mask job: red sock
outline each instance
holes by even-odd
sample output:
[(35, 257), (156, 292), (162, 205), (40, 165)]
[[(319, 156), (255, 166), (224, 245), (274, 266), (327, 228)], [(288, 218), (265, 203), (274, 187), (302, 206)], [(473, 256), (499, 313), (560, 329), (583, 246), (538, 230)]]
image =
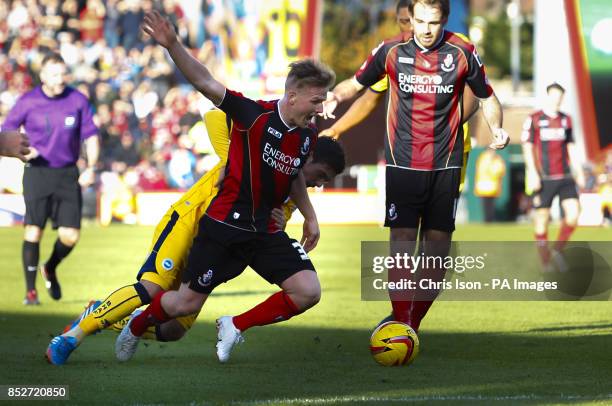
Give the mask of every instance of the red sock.
[(155, 296), (149, 306), (139, 315), (133, 319), (130, 325), (130, 329), (133, 334), (138, 337), (142, 336), (150, 326), (162, 324), (164, 322), (169, 320), (170, 318), (164, 310), (161, 304), (161, 298), (166, 292), (162, 291)]
[(243, 332), (249, 328), (256, 326), (261, 326), (287, 320), (301, 312), (286, 293), (283, 290), (274, 294), (264, 301), (246, 312), (240, 315), (233, 317), (233, 322), (236, 328)]
[[(410, 315), (412, 314), (412, 310), (414, 303), (414, 299), (415, 291), (399, 290), (389, 290), (389, 296), (391, 301), (393, 312), (393, 316), (394, 320), (411, 325)], [(404, 270), (400, 270), (394, 267), (388, 270), (388, 282), (400, 282), (402, 278), (409, 277), (407, 278), (414, 281), (414, 274)]]
[(547, 234), (546, 232), (542, 234), (535, 234), (535, 238), (538, 252), (543, 264), (548, 264), (550, 257), (550, 251), (549, 251)]
[(567, 223), (563, 222), (559, 231), (559, 233), (556, 241), (554, 247), (555, 250), (560, 251), (564, 248), (571, 235), (574, 231), (576, 227), (568, 225)]

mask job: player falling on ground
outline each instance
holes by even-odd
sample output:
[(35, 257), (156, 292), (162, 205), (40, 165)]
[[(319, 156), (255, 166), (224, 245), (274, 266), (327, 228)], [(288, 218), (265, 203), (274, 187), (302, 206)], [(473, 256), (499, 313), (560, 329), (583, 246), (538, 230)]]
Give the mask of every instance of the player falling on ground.
[[(567, 267), (560, 253), (576, 227), (580, 210), (577, 187), (584, 188), (584, 174), (578, 158), (573, 136), (571, 118), (560, 110), (565, 90), (559, 83), (552, 83), (547, 88), (546, 104), (544, 108), (531, 114), (524, 123), (522, 137), (524, 157), (527, 171), (526, 175), (527, 189), (533, 192), (533, 206), (535, 210), (534, 223), (535, 238), (545, 272), (554, 270), (551, 259), (555, 262), (560, 271), (567, 271)], [(551, 205), (555, 196), (559, 196), (564, 215), (557, 239), (551, 251), (548, 240), (548, 229)], [(572, 177), (572, 170), (576, 177)]]
[[(213, 169), (206, 174), (170, 208), (156, 227), (152, 241), (150, 253), (137, 275), (137, 283), (125, 286), (115, 291), (105, 299), (91, 304), (68, 331), (52, 340), (47, 350), (46, 355), (49, 362), (59, 365), (64, 364), (70, 355), (86, 337), (106, 328), (119, 332), (127, 323), (133, 312), (141, 306), (150, 303), (151, 299), (161, 291), (178, 289), (192, 241), (198, 230), (198, 223), (217, 191), (216, 185), (227, 161), (229, 142), (228, 122), (224, 113), (219, 110), (211, 110), (205, 114), (204, 121), (215, 152), (222, 159)], [(311, 156), (308, 160), (303, 169), (306, 182), (309, 187), (326, 185), (331, 179), (344, 170), (345, 156), (340, 145), (328, 137), (320, 137)], [(175, 341), (181, 338), (197, 319), (197, 313), (169, 321), (146, 332), (142, 338), (160, 341)], [(282, 210), (274, 212), (281, 229), (295, 210), (295, 205), (289, 200), (283, 206)]]
[[(473, 44), (444, 29), (450, 10), (449, 0), (413, 0), (409, 5), (412, 17), (413, 35), (405, 34), (381, 43), (372, 53), (353, 78), (344, 81), (334, 88), (325, 104), (325, 117), (334, 110), (338, 103), (356, 95), (363, 88), (374, 84), (387, 74), (389, 79), (389, 102), (387, 110), (387, 136), (385, 141), (386, 169), (386, 215), (385, 226), (390, 227), (391, 253), (401, 251), (411, 253), (415, 251), (418, 226), (422, 228), (425, 242), (423, 251), (426, 256), (445, 257), (449, 252), (455, 218), (463, 160), (463, 138), (459, 105), (466, 82), (480, 100), (485, 118), (494, 134), (490, 148), (503, 149), (509, 142), (508, 134), (502, 129), (502, 108), (486, 76), (484, 68)], [(394, 318), (417, 329), (439, 292), (438, 288), (419, 290), (390, 292)], [(416, 277), (439, 281), (444, 278), (445, 268), (434, 265), (417, 271)], [(391, 269), (389, 279), (401, 279), (401, 272)]]
[[(215, 287), (236, 277), (248, 266), (269, 282), (280, 286), (281, 290), (248, 312), (241, 320), (251, 326), (264, 325), (286, 320), (307, 310), (319, 302), (321, 289), (315, 269), (306, 252), (314, 248), (320, 236), (316, 215), (308, 198), (303, 174), (300, 170), (316, 142), (316, 129), (312, 124), (313, 118), (323, 110), (322, 102), (336, 75), (322, 64), (307, 59), (292, 63), (285, 84), (285, 93), (280, 100), (269, 102), (256, 102), (226, 88), (213, 78), (206, 67), (193, 58), (180, 43), (169, 21), (153, 11), (145, 16), (143, 30), (166, 48), (179, 69), (192, 84), (232, 119), (233, 124), (227, 170), (219, 191), (201, 221), (189, 255), (181, 286), (178, 291), (163, 292), (154, 297), (150, 306), (129, 322), (117, 339), (116, 354), (119, 360), (129, 360), (135, 353), (139, 339), (150, 326), (162, 324), (169, 319), (194, 313), (200, 310)], [(270, 216), (270, 210), (281, 205), (289, 195), (305, 218), (302, 240), (304, 247), (278, 228)], [(241, 336), (230, 316), (218, 319), (217, 357), (223, 362), (228, 359), (231, 349)]]

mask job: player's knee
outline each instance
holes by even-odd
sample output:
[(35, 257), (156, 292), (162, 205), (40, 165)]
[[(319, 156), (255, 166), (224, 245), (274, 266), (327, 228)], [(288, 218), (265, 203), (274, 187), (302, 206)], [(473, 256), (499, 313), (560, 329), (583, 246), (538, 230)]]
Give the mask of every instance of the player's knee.
[(321, 297), (321, 289), (319, 284), (312, 284), (314, 285), (305, 286), (301, 287), (296, 293), (299, 298), (296, 304), (300, 310), (305, 310), (316, 305), (320, 301)]
[(63, 244), (67, 246), (74, 246), (78, 242), (80, 235), (80, 233), (78, 229), (60, 229), (58, 232), (59, 238), (62, 243)]
[(24, 229), (24, 240), (26, 241), (33, 242), (35, 243), (40, 241), (42, 237), (43, 230), (38, 226), (26, 225)]
[(577, 213), (567, 214), (564, 220), (565, 224), (570, 227), (577, 227), (578, 217)]
[(177, 303), (175, 308), (176, 312), (176, 316), (184, 316), (198, 312), (202, 306), (202, 302), (194, 298), (189, 298), (191, 299), (184, 300)]
[(172, 341), (177, 341), (181, 339), (185, 335), (186, 331), (181, 324), (174, 320), (170, 322), (161, 325), (159, 333), (160, 337), (158, 337), (160, 340), (169, 342)]

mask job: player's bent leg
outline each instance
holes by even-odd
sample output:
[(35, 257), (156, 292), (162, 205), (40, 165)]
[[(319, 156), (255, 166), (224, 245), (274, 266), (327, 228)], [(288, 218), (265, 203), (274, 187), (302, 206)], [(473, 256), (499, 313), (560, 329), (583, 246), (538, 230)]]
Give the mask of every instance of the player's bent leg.
[(69, 227), (58, 227), (58, 237), (55, 243), (49, 259), (45, 263), (40, 266), (40, 271), (49, 295), (56, 301), (62, 298), (61, 287), (57, 278), (56, 269), (59, 264), (64, 258), (68, 256), (78, 241), (80, 236), (80, 229)]
[(177, 319), (173, 319), (158, 326), (156, 326), (156, 340), (164, 342), (178, 341), (184, 336), (187, 331), (181, 323)]
[(76, 228), (70, 227), (58, 227), (58, 237), (61, 242), (67, 246), (71, 247), (75, 246), (80, 238), (80, 230)]
[(280, 286), (291, 300), (300, 313), (305, 311), (317, 304), (320, 300), (321, 296), (321, 287), (316, 272), (309, 270), (302, 270), (283, 281)]
[(146, 308), (141, 314), (131, 320), (118, 337), (115, 346), (115, 351), (117, 359), (123, 362), (127, 361), (132, 358), (136, 351), (140, 338), (147, 330), (151, 325), (159, 325), (179, 316), (185, 316), (199, 311), (209, 295), (191, 290), (188, 283), (183, 283), (178, 291), (171, 291), (161, 292), (153, 298), (151, 305)]

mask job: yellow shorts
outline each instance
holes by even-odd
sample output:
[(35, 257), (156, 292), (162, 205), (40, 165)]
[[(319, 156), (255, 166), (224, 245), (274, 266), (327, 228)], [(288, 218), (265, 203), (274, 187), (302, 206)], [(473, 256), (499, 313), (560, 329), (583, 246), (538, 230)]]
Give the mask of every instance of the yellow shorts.
[[(200, 219), (208, 206), (216, 194), (217, 189), (212, 186), (209, 190), (206, 185), (210, 182), (217, 182), (217, 176), (213, 176), (206, 184), (200, 184), (200, 193), (191, 195), (189, 204), (191, 208), (183, 214), (179, 214), (174, 207), (168, 210), (158, 224), (154, 232), (149, 256), (141, 268), (136, 279), (140, 281), (148, 281), (156, 284), (166, 291), (171, 290), (177, 290), (181, 284), (182, 276), (193, 241), (198, 231)], [(187, 330), (192, 326), (199, 314), (198, 313), (178, 318), (178, 322)], [(211, 190), (209, 194), (202, 192)]]

